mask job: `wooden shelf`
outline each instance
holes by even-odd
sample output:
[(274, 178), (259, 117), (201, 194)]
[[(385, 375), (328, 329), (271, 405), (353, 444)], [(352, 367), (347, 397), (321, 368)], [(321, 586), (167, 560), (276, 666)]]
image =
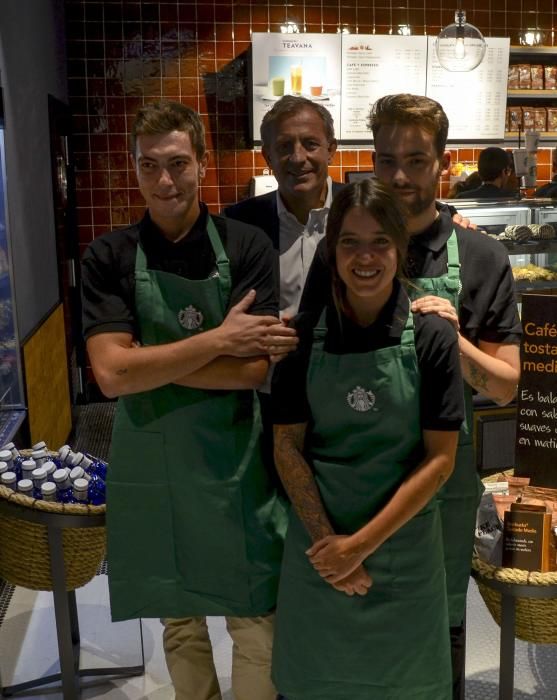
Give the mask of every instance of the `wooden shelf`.
[(517, 56), (538, 55), (555, 56), (557, 59), (557, 46), (538, 46), (534, 47), (524, 46), (510, 46), (510, 57)]
[(526, 89), (507, 89), (507, 97), (526, 99), (542, 99), (544, 100), (557, 99), (557, 89), (546, 90)]

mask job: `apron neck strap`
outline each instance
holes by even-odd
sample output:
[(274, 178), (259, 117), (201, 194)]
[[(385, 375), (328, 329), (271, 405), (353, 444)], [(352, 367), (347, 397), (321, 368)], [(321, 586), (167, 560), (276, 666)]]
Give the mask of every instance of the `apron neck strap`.
[(457, 237), (454, 227), (451, 234), (447, 242), (448, 270), (448, 278), (460, 280), (460, 266)]
[(406, 346), (415, 347), (414, 330), (414, 315), (409, 307), (408, 311), (408, 315), (406, 321), (403, 331), (401, 335), (401, 346)]
[[(223, 299), (229, 299), (232, 286), (229, 261), (223, 246), (222, 242), (215, 225), (210, 215), (207, 216), (207, 232), (213, 251), (215, 255), (218, 272), (219, 284), (223, 294)], [(136, 252), (135, 268), (136, 274), (147, 272), (147, 259), (141, 243), (139, 241)]]

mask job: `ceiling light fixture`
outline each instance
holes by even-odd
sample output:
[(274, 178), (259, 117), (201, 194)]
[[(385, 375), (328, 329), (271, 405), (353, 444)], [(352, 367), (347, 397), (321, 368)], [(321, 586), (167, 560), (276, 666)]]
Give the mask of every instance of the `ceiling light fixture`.
[(397, 30), (397, 34), (403, 36), (411, 36), (412, 34), (412, 30), (410, 25), (408, 24), (399, 24)]
[(281, 33), (295, 34), (299, 33), (299, 29), (297, 23), (291, 21), (287, 21), (285, 25), (281, 25)]
[(435, 51), (440, 64), (445, 69), (452, 72), (466, 72), (474, 70), (482, 61), (486, 52), (486, 42), (480, 31), (473, 25), (466, 22), (466, 12), (459, 8), (455, 13), (455, 22), (442, 29), (435, 41)]

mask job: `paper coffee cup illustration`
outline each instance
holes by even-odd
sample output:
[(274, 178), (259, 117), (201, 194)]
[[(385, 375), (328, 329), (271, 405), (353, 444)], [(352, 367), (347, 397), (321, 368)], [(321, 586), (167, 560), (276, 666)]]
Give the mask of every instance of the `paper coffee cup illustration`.
[(282, 77), (274, 77), (271, 81), (271, 95), (279, 97), (284, 95), (285, 85), (285, 79)]
[(320, 96), (322, 95), (323, 87), (322, 85), (311, 85), (310, 88), (310, 92), (311, 96), (316, 96), (314, 97)]
[(292, 94), (298, 95), (302, 93), (302, 66), (299, 64), (295, 64), (290, 66), (291, 90)]
[(515, 171), (517, 177), (522, 177), (528, 175), (528, 151), (524, 148), (519, 149), (513, 149), (513, 156)]
[(529, 131), (525, 132), (525, 138), (526, 152), (531, 153), (536, 152), (538, 147), (540, 135), (539, 131)]

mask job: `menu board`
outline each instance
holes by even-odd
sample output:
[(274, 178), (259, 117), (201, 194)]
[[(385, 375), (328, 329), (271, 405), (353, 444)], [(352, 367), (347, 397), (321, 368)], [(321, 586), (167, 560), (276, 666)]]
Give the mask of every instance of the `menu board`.
[(370, 108), (379, 97), (389, 94), (405, 92), (416, 94), (425, 94), (426, 84), (426, 70), (427, 36), (415, 36), (404, 37), (385, 35), (357, 35), (346, 35), (342, 37), (342, 77), (340, 138), (344, 140), (363, 140), (370, 141), (371, 135), (367, 128), (366, 123)]
[(523, 334), (520, 353), (521, 375), (517, 398), (517, 420), (515, 476), (530, 476), (532, 485), (557, 488), (557, 296), (538, 294), (524, 294), (522, 298), (522, 316)]
[(440, 103), (447, 114), (450, 125), (448, 138), (452, 141), (500, 140), (504, 139), (510, 39), (486, 37), (487, 50), (481, 65), (469, 72), (450, 72), (440, 66), (434, 51), (435, 37), (345, 34), (296, 34), (254, 33), (252, 37), (253, 109), (253, 139), (260, 144), (260, 124), (265, 113), (285, 94), (301, 95), (323, 105), (332, 114), (337, 138), (342, 141), (371, 143), (371, 136), (366, 124), (371, 105), (381, 96), (403, 92), (428, 96)]
[(510, 39), (485, 37), (487, 47), (483, 62), (471, 72), (451, 72), (442, 68), (437, 59), (434, 48), (435, 37), (428, 37), (426, 95), (441, 104), (449, 119), (449, 131), (448, 138), (452, 140), (497, 140), (504, 139)]
[(253, 111), (253, 137), (255, 142), (260, 142), (260, 126), (262, 118), (283, 95), (289, 94), (302, 96), (322, 105), (331, 113), (338, 132), (340, 121), (341, 57), (341, 47), (340, 34), (296, 34), (254, 33), (252, 37)]

